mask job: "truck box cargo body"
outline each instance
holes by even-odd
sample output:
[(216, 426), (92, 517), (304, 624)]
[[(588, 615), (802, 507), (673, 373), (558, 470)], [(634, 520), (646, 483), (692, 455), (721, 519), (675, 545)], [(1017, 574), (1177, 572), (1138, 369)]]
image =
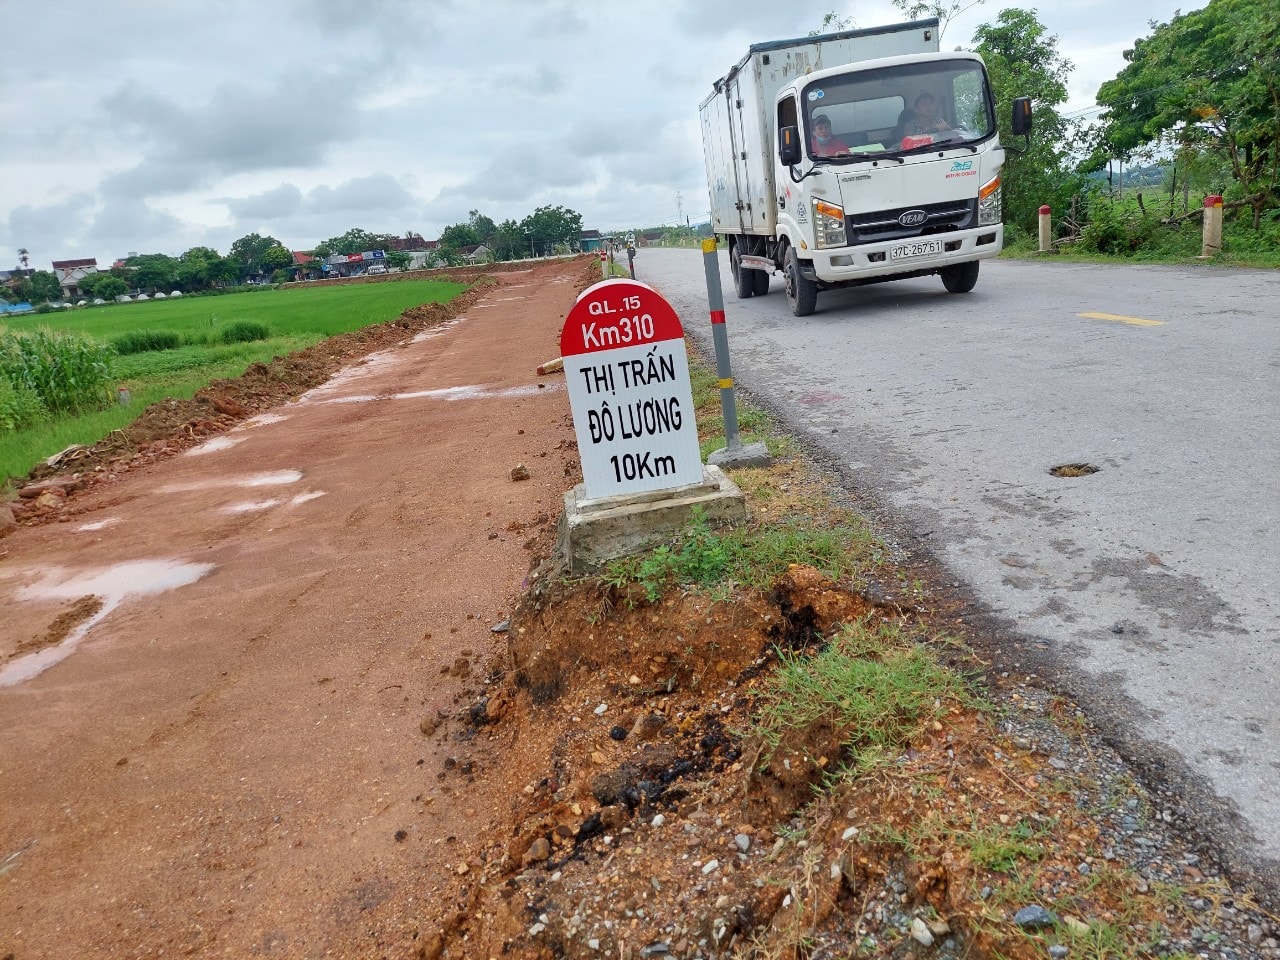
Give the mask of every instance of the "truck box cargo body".
[(998, 179), (1005, 153), (998, 140), (990, 88), (981, 58), (971, 53), (939, 53), (937, 19), (752, 45), (744, 58), (717, 84), (700, 109), (713, 230), (726, 240), (739, 297), (766, 294), (771, 273), (781, 270), (793, 313), (812, 313), (818, 290), (938, 272), (949, 290), (965, 292), (976, 283), (978, 260), (999, 254), (1003, 240)]

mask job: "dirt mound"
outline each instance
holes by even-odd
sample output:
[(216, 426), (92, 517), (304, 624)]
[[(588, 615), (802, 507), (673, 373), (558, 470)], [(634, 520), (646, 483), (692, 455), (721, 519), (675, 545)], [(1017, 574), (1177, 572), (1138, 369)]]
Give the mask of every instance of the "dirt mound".
[[(536, 585), (510, 623), (508, 657), (489, 671), (492, 692), (431, 733), (463, 747), (488, 735), (514, 797), (508, 833), (486, 837), (476, 857), (455, 867), (460, 882), (442, 901), (464, 906), (436, 917), (424, 956), (638, 956), (645, 944), (666, 943), (673, 956), (694, 956), (698, 942), (724, 945), (768, 930), (783, 901), (783, 891), (759, 886), (748, 861), (774, 850), (774, 826), (812, 799), (814, 785), (837, 763), (839, 747), (830, 724), (795, 732), (765, 759), (747, 720), (757, 681), (778, 665), (779, 650), (815, 652), (838, 624), (875, 615), (867, 602), (805, 567), (796, 567), (771, 590), (720, 603), (704, 595), (680, 593), (650, 605), (636, 588), (616, 588), (593, 581)], [(469, 755), (458, 762), (470, 777), (485, 763)]]

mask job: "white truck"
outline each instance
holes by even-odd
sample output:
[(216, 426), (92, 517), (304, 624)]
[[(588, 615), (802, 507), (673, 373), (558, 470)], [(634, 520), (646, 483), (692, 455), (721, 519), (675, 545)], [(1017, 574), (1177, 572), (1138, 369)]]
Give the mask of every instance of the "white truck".
[[(714, 233), (727, 242), (736, 291), (740, 298), (767, 294), (772, 273), (783, 272), (786, 295), (794, 316), (812, 314), (820, 290), (938, 273), (948, 291), (961, 294), (975, 287), (980, 260), (1000, 253), (1003, 239), (1000, 175), (1006, 152), (999, 140), (990, 85), (980, 56), (964, 52), (940, 53), (936, 18), (889, 26), (754, 44), (699, 107)], [(1013, 131), (1021, 136), (1031, 129), (1031, 101), (1020, 97), (1014, 103)]]

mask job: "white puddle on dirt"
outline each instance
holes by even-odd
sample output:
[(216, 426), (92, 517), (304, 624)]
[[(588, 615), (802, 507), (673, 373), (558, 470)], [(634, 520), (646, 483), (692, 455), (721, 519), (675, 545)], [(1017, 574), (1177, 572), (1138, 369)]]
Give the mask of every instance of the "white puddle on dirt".
[(246, 437), (219, 436), (211, 439), (195, 447), (191, 448), (184, 453), (185, 456), (199, 456), (221, 451), (231, 448), (244, 441)]
[(103, 529), (117, 524), (121, 522), (120, 518), (111, 517), (96, 521), (84, 524), (76, 528), (76, 532), (91, 532)]
[(502, 399), (523, 397), (560, 389), (559, 384), (545, 384), (499, 389), (492, 389), (477, 385), (472, 385), (393, 394), (371, 395), (356, 395), (325, 399), (317, 402), (328, 404), (346, 404), (398, 400), (427, 399), (440, 399), (451, 402), (460, 400), (497, 398)]
[(247, 501), (234, 504), (221, 508), (219, 512), (232, 515), (264, 511), (286, 503), (291, 506), (296, 506), (324, 496), (326, 491), (316, 491), (297, 495), (287, 501), (282, 498), (275, 498), (258, 501)]
[(243, 422), (236, 430), (245, 429), (249, 429), (259, 426), (282, 422), (289, 419), (286, 415), (268, 413), (255, 416)]
[(442, 323), (437, 326), (426, 329), (417, 334), (408, 341), (411, 344), (417, 344), (434, 338), (449, 332), (450, 328), (469, 318), (465, 316), (458, 316)]
[(352, 383), (381, 372), (405, 361), (397, 346), (390, 349), (369, 354), (361, 361), (352, 366), (341, 369), (322, 384), (302, 394), (296, 403), (304, 405)]
[(69, 575), (63, 567), (43, 570), (41, 580), (18, 589), (13, 596), (20, 601), (75, 600), (89, 595), (102, 599), (102, 606), (94, 615), (79, 625), (57, 644), (15, 659), (0, 669), (0, 687), (15, 685), (35, 677), (71, 654), (91, 629), (129, 597), (160, 593), (195, 582), (215, 568), (214, 564), (164, 560), (132, 561)]
[(221, 509), (220, 512), (233, 515), (238, 514), (262, 511), (278, 505), (285, 501), (279, 499), (269, 499), (269, 500), (250, 502), (243, 502), (230, 505)]
[(228, 487), (244, 487), (251, 488), (290, 484), (302, 479), (303, 474), (296, 470), (283, 470), (236, 477), (216, 478), (168, 485), (160, 488), (159, 493), (180, 493)]

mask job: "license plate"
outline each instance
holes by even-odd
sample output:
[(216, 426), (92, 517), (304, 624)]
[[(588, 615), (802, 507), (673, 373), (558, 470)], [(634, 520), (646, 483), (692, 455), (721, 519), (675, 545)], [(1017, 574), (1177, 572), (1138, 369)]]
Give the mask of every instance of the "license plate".
[(900, 245), (890, 249), (890, 257), (893, 260), (903, 259), (943, 253), (943, 242), (939, 240), (929, 240)]

